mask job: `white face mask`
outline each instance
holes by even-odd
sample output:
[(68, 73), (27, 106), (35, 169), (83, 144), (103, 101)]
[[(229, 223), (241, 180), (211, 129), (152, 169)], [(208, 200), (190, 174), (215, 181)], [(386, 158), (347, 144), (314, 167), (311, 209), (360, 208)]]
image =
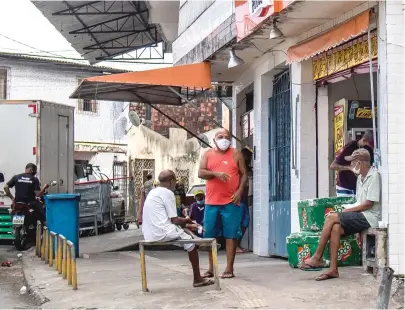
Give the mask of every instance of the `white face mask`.
[(359, 162), (351, 169), (352, 171), (355, 175), (359, 175), (360, 173), (360, 164)]
[(222, 139), (215, 140), (216, 144), (219, 149), (223, 151), (227, 150), (230, 146), (231, 142), (228, 140), (224, 138)]

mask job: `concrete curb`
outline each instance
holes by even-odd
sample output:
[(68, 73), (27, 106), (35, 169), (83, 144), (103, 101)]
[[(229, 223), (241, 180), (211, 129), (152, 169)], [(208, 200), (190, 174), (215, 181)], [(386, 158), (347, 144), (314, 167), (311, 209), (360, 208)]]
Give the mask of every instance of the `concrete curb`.
[(22, 269), (24, 280), (25, 283), (27, 288), (27, 292), (32, 296), (33, 296), (35, 302), (39, 307), (50, 300), (45, 296), (43, 294), (39, 288), (35, 285), (35, 281), (34, 279), (28, 270), (28, 265), (30, 264), (26, 261), (32, 257), (35, 252), (35, 247), (34, 247), (24, 253), (22, 257)]

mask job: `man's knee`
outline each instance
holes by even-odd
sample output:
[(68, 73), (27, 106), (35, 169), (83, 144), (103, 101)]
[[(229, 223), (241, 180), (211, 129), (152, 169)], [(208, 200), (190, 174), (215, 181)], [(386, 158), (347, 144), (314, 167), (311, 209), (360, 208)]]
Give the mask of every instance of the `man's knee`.
[(326, 218), (325, 221), (325, 222), (332, 223), (340, 223), (340, 218), (338, 214), (336, 213), (329, 213)]

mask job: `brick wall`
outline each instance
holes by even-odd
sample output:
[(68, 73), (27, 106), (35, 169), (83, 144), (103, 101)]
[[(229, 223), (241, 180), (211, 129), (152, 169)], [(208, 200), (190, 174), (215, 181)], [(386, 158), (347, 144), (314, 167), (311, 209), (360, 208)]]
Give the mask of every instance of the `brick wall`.
[[(197, 103), (189, 104), (191, 103), (180, 106), (158, 105), (160, 110), (175, 120), (187, 129), (196, 134), (203, 133), (218, 127), (212, 120), (213, 119), (221, 123), (222, 117), (222, 105), (220, 101), (215, 98), (205, 98), (197, 100)], [(169, 128), (177, 128), (178, 126), (165, 116), (152, 108), (151, 115), (151, 129), (166, 137), (169, 137)], [(130, 109), (136, 111), (139, 116), (146, 119), (147, 109), (146, 105), (142, 103), (130, 103)]]

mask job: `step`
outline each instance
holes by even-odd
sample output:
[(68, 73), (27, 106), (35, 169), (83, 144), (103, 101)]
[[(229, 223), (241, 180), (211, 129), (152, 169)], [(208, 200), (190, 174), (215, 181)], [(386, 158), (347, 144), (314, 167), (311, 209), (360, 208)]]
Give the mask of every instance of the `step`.
[(3, 222), (10, 221), (10, 223), (12, 219), (11, 215), (7, 214), (9, 215), (0, 215), (0, 222), (2, 222), (5, 221)]
[(11, 221), (4, 222), (0, 221), (0, 227), (12, 227), (13, 225)]
[(0, 227), (0, 234), (2, 233), (6, 233), (13, 232), (13, 228), (11, 226), (10, 228), (4, 227)]
[(4, 234), (0, 233), (0, 240), (12, 240), (16, 237), (15, 236), (14, 234)]

